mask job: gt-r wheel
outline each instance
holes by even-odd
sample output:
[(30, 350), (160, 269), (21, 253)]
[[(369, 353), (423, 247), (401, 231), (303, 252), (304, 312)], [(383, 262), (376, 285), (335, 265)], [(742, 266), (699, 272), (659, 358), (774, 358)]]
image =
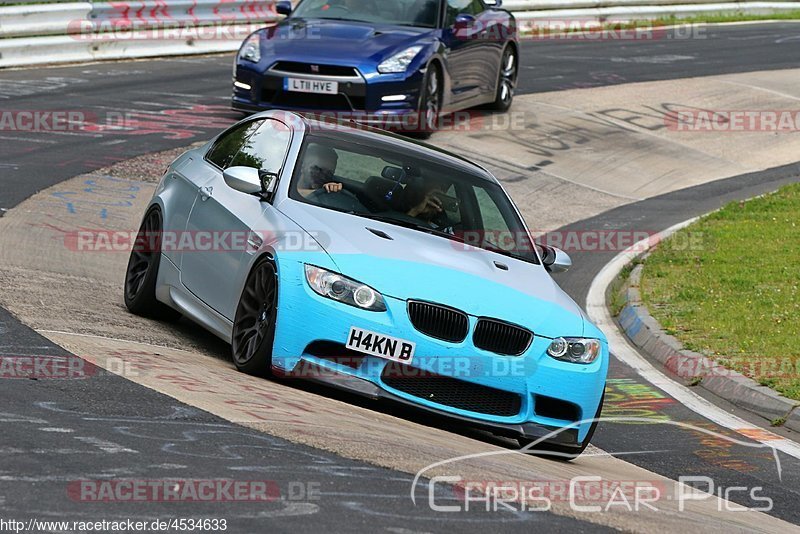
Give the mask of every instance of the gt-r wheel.
[(177, 320), (182, 314), (157, 301), (155, 291), (161, 256), (162, 215), (159, 209), (154, 207), (147, 212), (140, 227), (127, 267), (124, 285), (124, 298), (125, 304), (129, 311), (137, 315), (164, 320)]
[[(551, 458), (555, 460), (565, 461), (569, 461), (573, 460), (582, 454), (588, 446), (597, 427), (601, 414), (604, 401), (604, 392), (586, 437), (579, 447), (570, 447), (544, 442), (531, 446), (528, 450), (534, 453), (540, 453), (542, 457)], [(538, 440), (528, 438), (518, 438), (519, 446), (523, 448)]]
[(252, 270), (248, 277), (238, 304), (233, 327), (232, 344), (232, 352), (234, 363), (239, 371), (256, 376), (268, 376), (271, 371), (272, 352), (277, 314), (277, 277), (274, 264), (266, 259), (259, 262)]
[(491, 108), (497, 111), (504, 112), (510, 108), (513, 101), (514, 93), (518, 71), (518, 67), (517, 54), (512, 46), (507, 46), (503, 53), (498, 81), (495, 101), (491, 104)]
[(420, 99), (419, 123), (420, 129), (419, 136), (423, 138), (429, 138), (437, 128), (439, 116), (441, 112), (442, 97), (441, 74), (436, 64), (431, 64), (428, 68), (423, 85), (422, 92)]

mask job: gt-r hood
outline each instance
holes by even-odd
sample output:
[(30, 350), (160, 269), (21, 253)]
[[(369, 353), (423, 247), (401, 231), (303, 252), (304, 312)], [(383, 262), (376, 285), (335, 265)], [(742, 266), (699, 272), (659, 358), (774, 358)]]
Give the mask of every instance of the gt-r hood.
[(279, 25), (261, 30), (267, 38), (262, 41), (262, 53), (266, 56), (281, 60), (296, 60), (306, 63), (310, 62), (329, 63), (356, 67), (365, 61), (377, 64), (398, 51), (415, 44), (428, 35), (432, 35), (435, 30), (422, 28), (316, 19), (289, 19)]
[(369, 285), (386, 296), (403, 300), (414, 299), (434, 302), (457, 308), (471, 315), (496, 318), (527, 327), (543, 337), (580, 336), (584, 334), (584, 320), (580, 309), (574, 301), (559, 288), (542, 266), (465, 245), (439, 236), (287, 200), (280, 205), (280, 210), (318, 239), (341, 274)]

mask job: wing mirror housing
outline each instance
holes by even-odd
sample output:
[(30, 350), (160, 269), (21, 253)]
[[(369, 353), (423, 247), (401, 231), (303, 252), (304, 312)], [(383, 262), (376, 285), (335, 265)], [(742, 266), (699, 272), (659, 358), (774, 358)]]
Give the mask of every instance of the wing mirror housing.
[(460, 37), (465, 36), (464, 32), (475, 25), (477, 19), (472, 15), (463, 13), (456, 16), (453, 26), (453, 31), (456, 35)]
[(559, 248), (542, 245), (540, 245), (541, 249), (542, 262), (546, 270), (552, 273), (566, 272), (572, 265), (572, 261), (569, 255)]
[(289, 16), (292, 12), (292, 5), (290, 1), (280, 0), (275, 3), (275, 7), (276, 13), (280, 15)]
[(229, 187), (240, 192), (253, 195), (257, 194), (268, 200), (274, 192), (278, 177), (276, 173), (243, 166), (236, 166), (223, 170), (223, 176), (224, 180)]

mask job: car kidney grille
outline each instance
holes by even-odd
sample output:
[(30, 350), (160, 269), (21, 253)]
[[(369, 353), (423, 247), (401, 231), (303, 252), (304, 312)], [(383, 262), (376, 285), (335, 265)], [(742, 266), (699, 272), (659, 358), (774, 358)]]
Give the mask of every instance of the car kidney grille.
[(452, 342), (461, 342), (466, 338), (469, 326), (468, 318), (464, 313), (454, 309), (429, 303), (417, 301), (408, 301), (408, 308), (409, 318), (416, 329), (434, 338)]
[(397, 362), (391, 362), (384, 367), (381, 378), (388, 387), (433, 403), (476, 413), (505, 417), (511, 417), (519, 414), (521, 407), (521, 398), (518, 394), (423, 371)]
[(533, 333), (526, 329), (496, 320), (482, 318), (478, 320), (473, 337), (473, 342), (476, 347), (489, 351), (505, 355), (521, 355), (529, 346), (533, 337)]

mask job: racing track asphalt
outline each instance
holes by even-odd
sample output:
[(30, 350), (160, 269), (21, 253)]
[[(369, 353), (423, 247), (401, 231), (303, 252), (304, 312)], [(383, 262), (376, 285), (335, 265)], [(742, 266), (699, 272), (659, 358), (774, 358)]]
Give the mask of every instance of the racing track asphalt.
[[(369, 526), (424, 529), (436, 528), (441, 517), (410, 506), (406, 496), (410, 477), (293, 444), (236, 426), (118, 377), (104, 376), (88, 381), (4, 381), (1, 420), (15, 429), (3, 438), (4, 461), (0, 467), (0, 513), (16, 517), (23, 511), (32, 516), (141, 517), (137, 507), (76, 504), (66, 499), (65, 484), (75, 479), (120, 477), (146, 478), (180, 477), (229, 478), (243, 472), (246, 479), (275, 480), (283, 491), (291, 480), (320, 482), (324, 498), (315, 503), (272, 503), (253, 515), (253, 507), (220, 507), (219, 514), (244, 527), (271, 517), (270, 526), (282, 531), (314, 523), (336, 532)], [(705, 39), (672, 39), (631, 43), (608, 41), (586, 43), (547, 41), (525, 44), (522, 92), (790, 67), (800, 51), (800, 26), (792, 24), (709, 27)], [(221, 123), (238, 117), (226, 111), (230, 60), (219, 56), (10, 71), (0, 73), (0, 110), (85, 110), (92, 113), (123, 112), (133, 107), (147, 110), (178, 109), (190, 102), (219, 107), (211, 110)], [(10, 208), (37, 191), (75, 175), (142, 153), (178, 146), (209, 136), (222, 127), (207, 124), (157, 124), (146, 136), (109, 132), (101, 137), (0, 131), (1, 208)], [(785, 457), (783, 479), (779, 484), (769, 458), (731, 446), (713, 457), (697, 454), (698, 448), (714, 449), (691, 433), (657, 425), (602, 425), (595, 443), (608, 452), (670, 448), (659, 454), (623, 457), (628, 461), (669, 477), (690, 474), (712, 475), (720, 485), (761, 485), (776, 502), (774, 515), (799, 524), (800, 465)], [(797, 179), (797, 166), (719, 181), (628, 205), (570, 226), (566, 230), (645, 227), (656, 231), (719, 206), (723, 201), (753, 196)], [(66, 355), (63, 351), (4, 313), (0, 312), (3, 355)], [(611, 256), (601, 253), (575, 253), (576, 268), (556, 279), (580, 304), (592, 279)], [(708, 425), (702, 418), (668, 399), (649, 398), (662, 417)], [(523, 518), (560, 530), (586, 530), (588, 525), (551, 515), (528, 514)], [(612, 385), (623, 395), (641, 382), (631, 370), (615, 361)], [(147, 516), (192, 515), (199, 509), (190, 504), (179, 509), (154, 503)], [(461, 517), (463, 527), (486, 528), (498, 515)], [(501, 517), (503, 527), (513, 530), (522, 518), (511, 514)], [(112, 443), (113, 454), (104, 453), (100, 440)], [(73, 432), (47, 432), (41, 428), (69, 429)], [(214, 512), (204, 505), (202, 515), (213, 518)]]

